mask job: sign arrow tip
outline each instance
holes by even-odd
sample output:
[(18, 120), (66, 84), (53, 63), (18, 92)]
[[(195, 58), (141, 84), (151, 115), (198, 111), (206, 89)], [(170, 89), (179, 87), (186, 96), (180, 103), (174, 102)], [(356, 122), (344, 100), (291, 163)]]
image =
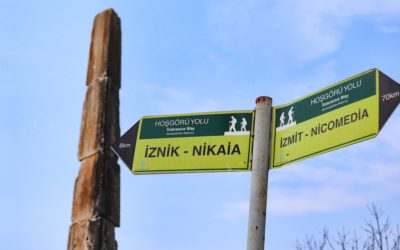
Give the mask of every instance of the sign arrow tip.
[(400, 102), (400, 84), (393, 80), (389, 77), (380, 71), (379, 72), (379, 127), (379, 131), (381, 130), (396, 108)]
[(137, 137), (138, 132), (139, 122), (138, 122), (133, 126), (122, 136), (114, 143), (111, 146), (112, 150), (116, 153), (131, 171), (132, 171), (133, 158), (135, 150), (135, 148)]

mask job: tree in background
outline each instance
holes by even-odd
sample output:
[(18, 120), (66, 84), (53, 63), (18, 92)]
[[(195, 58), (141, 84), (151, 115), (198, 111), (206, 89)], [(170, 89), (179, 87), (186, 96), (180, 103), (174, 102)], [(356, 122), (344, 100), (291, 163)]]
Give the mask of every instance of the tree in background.
[(302, 241), (297, 240), (296, 245), (296, 250), (373, 250), (400, 250), (400, 231), (399, 224), (393, 227), (388, 217), (384, 218), (384, 214), (382, 210), (377, 208), (373, 203), (368, 209), (370, 213), (371, 219), (366, 221), (362, 228), (364, 232), (364, 237), (360, 237), (355, 230), (351, 232), (344, 229), (340, 232), (337, 233), (336, 237), (331, 237), (327, 228), (323, 229), (319, 238), (318, 239), (313, 236), (308, 236)]

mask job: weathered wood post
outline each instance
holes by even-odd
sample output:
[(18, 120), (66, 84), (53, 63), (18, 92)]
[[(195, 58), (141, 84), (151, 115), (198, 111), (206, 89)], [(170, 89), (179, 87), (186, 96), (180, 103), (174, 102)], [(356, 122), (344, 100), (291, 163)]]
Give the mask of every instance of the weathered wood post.
[(78, 158), (81, 162), (80, 171), (75, 183), (74, 196), (72, 212), (72, 224), (69, 231), (68, 250), (77, 249), (105, 249), (112, 250), (117, 249), (117, 245), (114, 228), (120, 225), (120, 169), (116, 158), (109, 145), (120, 137), (119, 118), (119, 95), (121, 68), (121, 36), (120, 19), (112, 9), (108, 9), (96, 16), (94, 22), (92, 33), (87, 78), (87, 90), (84, 102), (78, 154)]

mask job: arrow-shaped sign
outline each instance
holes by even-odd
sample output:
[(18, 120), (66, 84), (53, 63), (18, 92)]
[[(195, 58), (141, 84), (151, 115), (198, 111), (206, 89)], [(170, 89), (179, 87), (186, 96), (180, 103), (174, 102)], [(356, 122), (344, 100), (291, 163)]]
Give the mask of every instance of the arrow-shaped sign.
[(273, 148), (272, 167), (276, 168), (297, 161), (375, 137), (382, 128), (400, 102), (400, 85), (377, 69), (372, 69), (328, 87), (291, 103), (273, 108)]
[(251, 169), (251, 154), (254, 117), (254, 110), (244, 111), (217, 112), (159, 116), (145, 116), (124, 134), (118, 141), (113, 144), (112, 148), (134, 174), (156, 173), (197, 172), (236, 171), (247, 171)]

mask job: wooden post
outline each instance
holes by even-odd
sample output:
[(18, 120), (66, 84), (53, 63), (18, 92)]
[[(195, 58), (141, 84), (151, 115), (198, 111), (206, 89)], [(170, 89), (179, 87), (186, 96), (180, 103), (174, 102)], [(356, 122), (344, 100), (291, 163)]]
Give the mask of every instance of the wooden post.
[(80, 171), (75, 183), (74, 196), (72, 212), (72, 222), (69, 233), (68, 250), (93, 249), (107, 249), (112, 250), (117, 249), (117, 245), (114, 228), (120, 225), (120, 168), (117, 162), (117, 158), (109, 146), (120, 137), (119, 119), (119, 96), (121, 64), (121, 36), (120, 19), (112, 9), (108, 9), (96, 16), (94, 22), (92, 33), (88, 69), (86, 85), (87, 89), (83, 110), (78, 156), (81, 163)]

